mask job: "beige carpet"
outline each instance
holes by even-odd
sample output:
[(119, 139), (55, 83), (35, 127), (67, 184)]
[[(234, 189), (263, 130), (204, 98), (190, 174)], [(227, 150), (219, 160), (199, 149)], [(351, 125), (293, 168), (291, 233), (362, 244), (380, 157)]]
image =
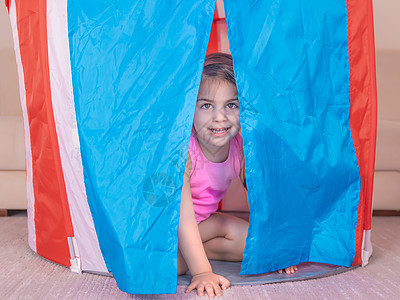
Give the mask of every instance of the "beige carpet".
[[(68, 269), (45, 260), (32, 252), (27, 243), (27, 236), (26, 217), (15, 216), (0, 218), (0, 299), (194, 299), (198, 298), (193, 291), (190, 295), (183, 294), (185, 287), (178, 286), (177, 295), (153, 295), (143, 296), (131, 295), (121, 292), (118, 288), (113, 278), (89, 274), (74, 274)], [(364, 268), (359, 268), (337, 275), (321, 279), (254, 286), (234, 286), (225, 291), (221, 299), (400, 299), (400, 217), (373, 217), (373, 239), (374, 253), (369, 265)]]

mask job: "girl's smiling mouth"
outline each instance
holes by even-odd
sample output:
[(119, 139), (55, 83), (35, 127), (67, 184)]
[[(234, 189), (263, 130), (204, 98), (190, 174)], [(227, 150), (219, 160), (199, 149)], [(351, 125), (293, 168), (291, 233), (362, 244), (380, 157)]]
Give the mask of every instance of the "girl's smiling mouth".
[(223, 136), (229, 131), (230, 127), (228, 128), (224, 127), (226, 128), (210, 128), (210, 132), (211, 131), (213, 135), (219, 136)]

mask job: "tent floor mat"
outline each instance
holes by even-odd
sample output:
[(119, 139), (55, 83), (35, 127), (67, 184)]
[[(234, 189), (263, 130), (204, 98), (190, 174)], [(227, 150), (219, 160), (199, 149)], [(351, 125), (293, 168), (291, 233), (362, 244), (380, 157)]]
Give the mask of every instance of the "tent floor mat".
[[(297, 281), (320, 278), (334, 275), (351, 270), (357, 267), (350, 267), (350, 268), (326, 264), (316, 263), (302, 263), (298, 265), (298, 270), (293, 274), (286, 274), (284, 271), (282, 275), (277, 272), (272, 272), (255, 275), (239, 275), (240, 272), (241, 262), (236, 262), (214, 261), (210, 261), (214, 273), (224, 276), (230, 281), (231, 285), (256, 285), (294, 281)], [(178, 285), (182, 285), (186, 286), (190, 284), (191, 280), (191, 275), (186, 274), (184, 275), (178, 276)]]

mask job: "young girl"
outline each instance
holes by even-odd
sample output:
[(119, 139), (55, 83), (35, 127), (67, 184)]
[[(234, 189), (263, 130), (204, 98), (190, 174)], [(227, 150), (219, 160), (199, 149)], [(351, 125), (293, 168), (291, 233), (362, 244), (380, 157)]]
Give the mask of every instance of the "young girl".
[[(189, 270), (192, 276), (192, 281), (186, 292), (196, 289), (199, 296), (203, 296), (205, 290), (209, 297), (222, 295), (221, 289), (229, 288), (230, 282), (222, 276), (213, 273), (209, 260), (242, 261), (248, 227), (248, 222), (240, 218), (217, 211), (219, 202), (224, 196), (233, 179), (239, 176), (245, 188), (244, 156), (240, 131), (240, 109), (231, 56), (227, 54), (215, 53), (206, 57), (196, 105), (192, 132), (189, 144), (189, 149), (182, 191), (179, 232), (178, 275), (184, 274)], [(284, 270), (289, 274), (298, 269), (295, 265)]]

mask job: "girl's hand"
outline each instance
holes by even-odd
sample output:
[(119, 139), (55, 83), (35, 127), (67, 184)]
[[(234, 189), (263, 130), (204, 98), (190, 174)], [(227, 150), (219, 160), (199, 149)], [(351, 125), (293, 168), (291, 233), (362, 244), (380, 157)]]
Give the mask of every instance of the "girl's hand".
[[(295, 273), (296, 270), (297, 272), (298, 268), (296, 265), (285, 269), (286, 274), (291, 274)], [(283, 270), (278, 270), (278, 273), (281, 274), (283, 273)]]
[(221, 288), (223, 291), (230, 286), (230, 282), (224, 277), (220, 275), (215, 274), (212, 272), (204, 272), (206, 273), (201, 273), (194, 276), (192, 278), (191, 284), (187, 287), (186, 293), (190, 293), (192, 290), (197, 289), (198, 296), (203, 296), (205, 290), (211, 299), (215, 296), (221, 296), (222, 294)]

